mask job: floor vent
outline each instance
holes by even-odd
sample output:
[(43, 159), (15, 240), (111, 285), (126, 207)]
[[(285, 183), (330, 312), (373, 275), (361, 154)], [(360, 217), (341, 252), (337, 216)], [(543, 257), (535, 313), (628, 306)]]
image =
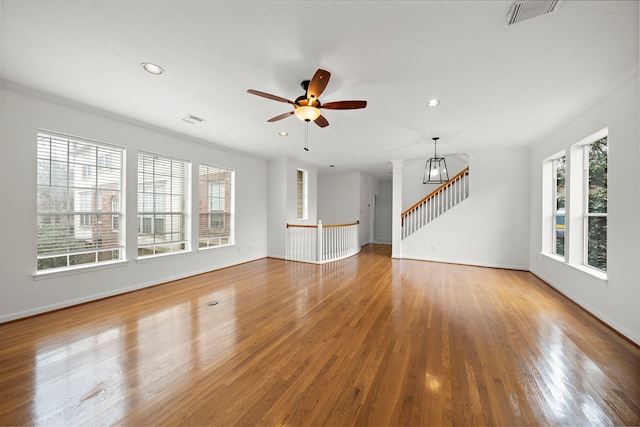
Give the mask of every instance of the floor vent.
[(510, 25), (535, 17), (553, 12), (556, 8), (559, 0), (522, 0), (513, 3), (509, 9), (506, 19), (507, 19), (507, 24)]

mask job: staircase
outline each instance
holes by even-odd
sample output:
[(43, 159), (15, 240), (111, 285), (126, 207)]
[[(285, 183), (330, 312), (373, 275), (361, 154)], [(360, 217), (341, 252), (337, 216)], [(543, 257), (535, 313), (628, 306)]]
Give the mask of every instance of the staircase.
[(402, 238), (404, 239), (444, 213), (469, 197), (469, 167), (467, 167), (408, 209), (402, 213)]

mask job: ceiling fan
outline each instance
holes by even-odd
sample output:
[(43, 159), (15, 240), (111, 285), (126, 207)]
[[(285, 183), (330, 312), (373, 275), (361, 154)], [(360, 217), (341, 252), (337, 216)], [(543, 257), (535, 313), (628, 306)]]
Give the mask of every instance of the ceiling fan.
[(301, 87), (305, 90), (305, 94), (292, 101), (285, 98), (256, 90), (250, 89), (247, 92), (255, 95), (282, 102), (291, 104), (295, 110), (273, 117), (267, 122), (273, 122), (281, 120), (294, 114), (303, 121), (307, 122), (312, 121), (321, 127), (327, 127), (329, 123), (325, 117), (321, 114), (320, 109), (331, 109), (335, 110), (358, 109), (365, 108), (368, 101), (360, 100), (336, 101), (323, 104), (318, 99), (328, 84), (331, 74), (327, 71), (322, 69), (318, 69), (311, 80), (306, 80), (301, 82)]

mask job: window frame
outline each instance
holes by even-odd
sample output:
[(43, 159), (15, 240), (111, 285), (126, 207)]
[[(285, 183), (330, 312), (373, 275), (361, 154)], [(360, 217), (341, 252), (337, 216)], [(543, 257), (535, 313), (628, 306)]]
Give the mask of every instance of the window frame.
[(299, 220), (307, 220), (309, 216), (308, 213), (308, 171), (297, 167), (296, 178), (296, 218)]
[[(198, 169), (199, 195), (199, 214), (198, 249), (208, 249), (233, 245), (235, 236), (235, 218), (234, 214), (235, 192), (235, 169), (200, 163)], [(218, 187), (217, 197), (211, 192), (214, 187)], [(214, 227), (214, 221), (218, 226), (222, 215), (222, 227)], [(219, 207), (222, 203), (222, 209), (213, 209)]]
[[(542, 165), (542, 181), (541, 254), (556, 262), (561, 262), (570, 267), (588, 275), (606, 286), (608, 279), (607, 271), (589, 264), (588, 252), (590, 247), (588, 227), (589, 218), (600, 217), (608, 217), (604, 212), (589, 212), (589, 180), (588, 171), (590, 163), (588, 151), (584, 146), (589, 146), (605, 138), (607, 145), (606, 153), (607, 165), (611, 142), (609, 138), (608, 128), (604, 128), (576, 142), (571, 144), (564, 150), (544, 159)], [(556, 221), (553, 215), (555, 207), (555, 173), (553, 161), (566, 154), (565, 167), (565, 238), (564, 257), (555, 253), (553, 249), (556, 242), (552, 240)], [(605, 236), (600, 235), (595, 241), (600, 243), (600, 253), (605, 252), (604, 256), (596, 259), (605, 260), (601, 263), (606, 267), (607, 251), (607, 231), (606, 224), (599, 230), (604, 232)], [(604, 197), (600, 194), (591, 201), (601, 210), (607, 210), (608, 200), (606, 191)], [(608, 166), (606, 166), (606, 175), (602, 177), (602, 170), (598, 171), (599, 182), (595, 188), (607, 187)], [(602, 161), (596, 161), (594, 165), (603, 165)]]
[[(137, 168), (138, 181), (137, 186), (137, 216), (138, 220), (137, 247), (137, 260), (144, 260), (162, 256), (168, 256), (191, 251), (190, 214), (190, 196), (191, 162), (187, 160), (145, 151), (138, 151)], [(169, 174), (163, 173), (162, 167), (168, 167)], [(150, 163), (150, 171), (145, 167)], [(176, 210), (176, 205), (181, 207)]]
[[(112, 229), (108, 223), (103, 224), (102, 217), (106, 216), (124, 218), (125, 214), (123, 205), (116, 212), (111, 208), (107, 211), (103, 210), (101, 197), (125, 196), (126, 186), (125, 178), (126, 148), (122, 146), (42, 129), (38, 129), (36, 157), (37, 167), (36, 192), (37, 196), (36, 209), (36, 270), (33, 276), (42, 276), (88, 269), (124, 261), (126, 257), (124, 231)], [(52, 230), (61, 224), (62, 236), (46, 236), (47, 231), (40, 226), (47, 224), (53, 225)], [(110, 165), (100, 165), (98, 159), (106, 151), (116, 156)], [(57, 200), (63, 205), (46, 207), (46, 201), (41, 205), (42, 198), (54, 203), (56, 194), (63, 197)], [(80, 149), (88, 150), (92, 155), (87, 156), (80, 153)], [(83, 207), (80, 212), (75, 200)], [(55, 183), (56, 176), (63, 181)], [(57, 222), (65, 217), (65, 221)]]

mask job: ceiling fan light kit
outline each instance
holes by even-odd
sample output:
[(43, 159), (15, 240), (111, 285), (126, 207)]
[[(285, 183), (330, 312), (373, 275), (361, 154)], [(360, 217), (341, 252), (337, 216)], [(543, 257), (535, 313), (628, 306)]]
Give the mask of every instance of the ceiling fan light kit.
[(309, 121), (314, 121), (322, 114), (318, 108), (311, 106), (300, 106), (294, 110), (294, 114), (299, 118), (304, 121), (308, 122)]

